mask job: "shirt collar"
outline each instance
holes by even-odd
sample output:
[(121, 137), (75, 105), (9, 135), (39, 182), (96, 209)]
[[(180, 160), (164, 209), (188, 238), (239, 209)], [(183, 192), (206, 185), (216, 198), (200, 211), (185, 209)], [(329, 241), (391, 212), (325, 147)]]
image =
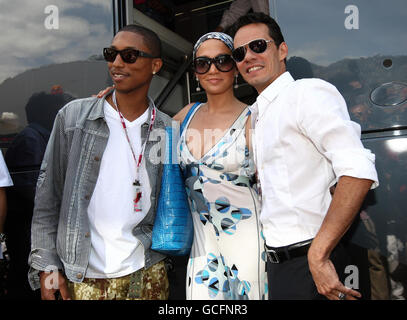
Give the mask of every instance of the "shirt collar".
[(288, 71), (287, 71), (282, 74), (269, 85), (259, 96), (257, 100), (267, 100), (267, 102), (269, 102), (273, 101), (284, 88), (290, 83), (294, 81), (295, 81), (291, 75)]
[(95, 120), (100, 118), (104, 118), (104, 112), (103, 108), (106, 98), (107, 95), (104, 96), (104, 97), (100, 99), (98, 98), (94, 98), (93, 102), (92, 100), (91, 110), (87, 118), (89, 120)]
[[(147, 126), (151, 123), (150, 122), (151, 117), (152, 109), (155, 108), (155, 104), (151, 97), (147, 96), (148, 100), (149, 100), (148, 115), (146, 119), (148, 119), (143, 123), (144, 127), (146, 124)], [(154, 120), (157, 121), (157, 120), (158, 119)], [(158, 111), (157, 109), (156, 111)]]
[[(107, 96), (109, 96), (109, 94), (111, 94), (114, 89), (111, 90), (111, 91), (107, 93), (104, 97), (100, 99), (96, 99), (94, 103), (94, 107), (90, 113), (89, 112), (88, 120), (95, 120), (101, 118), (105, 118), (104, 111), (103, 107)], [(149, 122), (151, 118), (151, 113), (152, 107), (155, 107), (155, 104), (151, 97), (148, 96), (149, 104), (149, 113), (147, 119), (148, 120), (142, 124), (145, 125), (149, 126)]]
[(259, 116), (263, 113), (266, 106), (275, 99), (282, 90), (290, 83), (295, 81), (291, 75), (288, 71), (287, 71), (282, 74), (267, 87), (257, 98), (255, 103), (249, 107), (252, 114), (252, 126), (254, 129), (255, 122), (258, 116)]

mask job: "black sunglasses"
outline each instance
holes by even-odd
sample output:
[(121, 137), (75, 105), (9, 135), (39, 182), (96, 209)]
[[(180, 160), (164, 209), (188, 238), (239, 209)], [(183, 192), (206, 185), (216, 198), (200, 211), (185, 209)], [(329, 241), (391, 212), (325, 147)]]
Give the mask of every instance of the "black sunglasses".
[(209, 71), (211, 67), (212, 63), (214, 64), (219, 71), (224, 72), (228, 72), (233, 69), (235, 65), (234, 61), (230, 55), (226, 54), (221, 54), (223, 55), (219, 55), (214, 58), (202, 57), (198, 57), (194, 59), (193, 64), (194, 71), (198, 74), (203, 74)]
[(248, 46), (252, 52), (259, 54), (262, 53), (267, 49), (267, 44), (270, 42), (274, 42), (273, 40), (257, 39), (249, 42), (239, 47), (234, 49), (232, 52), (233, 59), (237, 62), (240, 62), (244, 60), (247, 50), (246, 51), (246, 46)]
[(104, 58), (107, 62), (111, 62), (115, 61), (117, 54), (120, 54), (121, 57), (124, 63), (135, 63), (138, 57), (155, 58), (159, 58), (157, 57), (142, 51), (130, 48), (121, 50), (117, 50), (113, 48), (109, 47), (110, 48), (104, 48), (103, 50), (103, 54)]

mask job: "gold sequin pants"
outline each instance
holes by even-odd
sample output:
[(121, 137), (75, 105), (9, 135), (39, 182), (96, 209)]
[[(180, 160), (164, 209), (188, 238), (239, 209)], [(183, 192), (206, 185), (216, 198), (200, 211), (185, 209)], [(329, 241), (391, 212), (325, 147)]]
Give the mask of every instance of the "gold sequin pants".
[(69, 282), (68, 285), (72, 300), (164, 300), (168, 299), (169, 291), (169, 284), (164, 261), (162, 261), (146, 269), (143, 268), (129, 275), (117, 278), (101, 279), (86, 278), (80, 283)]

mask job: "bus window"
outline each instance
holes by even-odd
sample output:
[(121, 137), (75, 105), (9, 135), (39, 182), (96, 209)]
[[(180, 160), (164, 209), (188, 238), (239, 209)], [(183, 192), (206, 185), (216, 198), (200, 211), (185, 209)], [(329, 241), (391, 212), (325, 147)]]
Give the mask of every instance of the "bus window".
[(379, 0), (363, 1), (354, 1), (352, 5), (348, 1), (300, 0), (273, 0), (273, 12), (282, 29), (288, 48), (287, 68), (296, 79), (313, 77), (325, 79), (335, 85), (345, 98), (351, 118), (362, 126), (362, 143), (375, 154), (380, 187), (369, 192), (360, 213), (346, 237), (347, 243), (359, 269), (359, 283), (361, 288), (371, 288), (361, 294), (368, 299), (405, 299), (407, 295), (407, 267), (406, 240), (407, 218), (406, 212), (407, 186), (406, 182), (407, 160), (407, 46), (405, 1), (399, 0), (384, 2)]
[(8, 237), (7, 245), (11, 257), (10, 266), (8, 296), (12, 298), (32, 299), (37, 298), (39, 293), (31, 290), (27, 281), (28, 264), (27, 259), (30, 248), (30, 230), (35, 188), (40, 166), (57, 111), (71, 100), (90, 96), (111, 83), (106, 64), (102, 57), (102, 48), (109, 45), (113, 36), (113, 16), (112, 1), (108, 0), (99, 1), (89, 0), (68, 1), (64, 0), (38, 1), (21, 0), (19, 1), (2, 1), (0, 15), (0, 28), (2, 32), (0, 39), (0, 94), (2, 101), (0, 105), (0, 146), (15, 186), (7, 188), (7, 202), (8, 210), (5, 229)]
[[(108, 79), (107, 70), (101, 54), (101, 48), (109, 44), (113, 35), (113, 19), (111, 1), (95, 1), (85, 0), (73, 2), (57, 0), (36, 2), (28, 1), (8, 2), (2, 5), (0, 26), (4, 33), (0, 40), (0, 92), (3, 102), (0, 107), (0, 138), (2, 148), (6, 148), (14, 135), (21, 131), (27, 124), (26, 107), (31, 98), (35, 100), (36, 95), (44, 94), (62, 97), (64, 102), (70, 99), (88, 96), (106, 86)], [(36, 113), (41, 114), (46, 118), (47, 107), (39, 105)]]
[(385, 2), (378, 0), (360, 1), (352, 5), (345, 1), (328, 2), (321, 0), (302, 1), (298, 0), (285, 1), (277, 0), (273, 2), (273, 11), (283, 31), (289, 50), (289, 56), (287, 60), (287, 67), (295, 78), (314, 77), (325, 79), (335, 85), (346, 100), (352, 119), (360, 123), (363, 131), (381, 130), (390, 126), (407, 126), (407, 75), (405, 71), (407, 67), (407, 37), (405, 30), (407, 15), (404, 1), (400, 0)]

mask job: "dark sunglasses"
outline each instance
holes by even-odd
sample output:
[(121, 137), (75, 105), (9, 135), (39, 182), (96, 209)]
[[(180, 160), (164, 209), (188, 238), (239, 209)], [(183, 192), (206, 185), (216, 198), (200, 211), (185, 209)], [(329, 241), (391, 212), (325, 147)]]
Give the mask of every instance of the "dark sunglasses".
[(138, 57), (154, 58), (158, 58), (142, 51), (130, 48), (121, 50), (117, 50), (113, 48), (109, 47), (110, 48), (105, 48), (103, 49), (103, 53), (104, 59), (108, 62), (114, 62), (118, 53), (121, 57), (124, 63), (135, 63)]
[(230, 55), (226, 54), (221, 54), (223, 55), (219, 55), (214, 58), (203, 57), (199, 57), (194, 59), (193, 64), (194, 71), (198, 74), (203, 74), (209, 71), (211, 67), (212, 63), (214, 64), (219, 71), (224, 72), (228, 72), (233, 69), (235, 65), (234, 61)]
[(259, 54), (262, 53), (267, 49), (267, 44), (270, 42), (274, 42), (273, 40), (257, 39), (249, 42), (239, 47), (234, 49), (232, 52), (233, 59), (237, 62), (240, 62), (244, 60), (247, 51), (246, 46), (248, 46), (252, 52)]

